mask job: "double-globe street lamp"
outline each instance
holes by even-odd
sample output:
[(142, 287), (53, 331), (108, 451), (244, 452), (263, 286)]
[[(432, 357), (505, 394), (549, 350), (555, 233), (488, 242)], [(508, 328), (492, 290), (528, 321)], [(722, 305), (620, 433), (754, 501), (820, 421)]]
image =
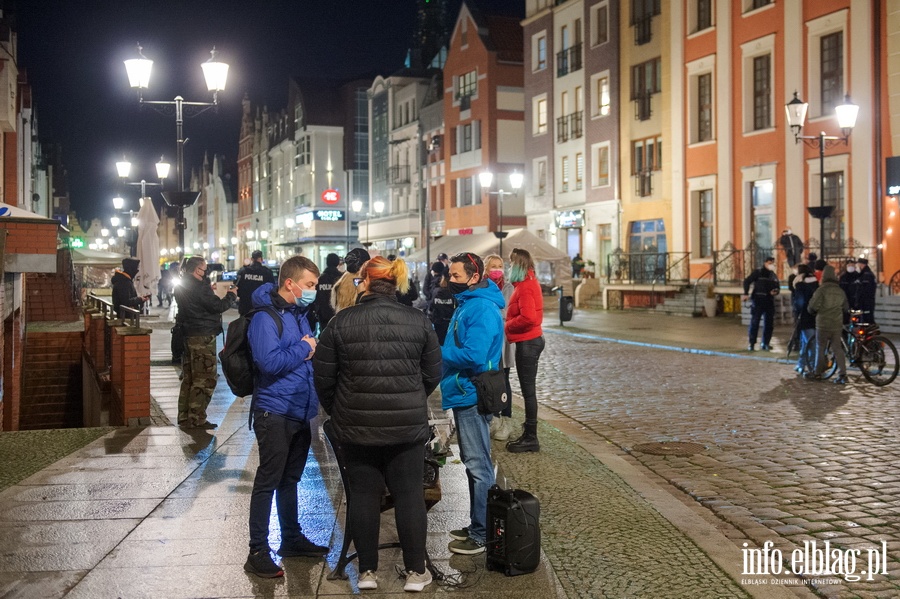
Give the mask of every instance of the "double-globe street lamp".
[(184, 218), (184, 208), (193, 205), (201, 192), (186, 191), (184, 187), (184, 158), (183, 154), (185, 141), (183, 134), (184, 107), (196, 108), (195, 116), (213, 107), (218, 105), (217, 94), (225, 88), (229, 65), (217, 60), (215, 47), (211, 52), (211, 58), (201, 65), (208, 89), (213, 95), (213, 102), (186, 102), (180, 94), (171, 101), (148, 101), (143, 99), (142, 90), (148, 88), (153, 61), (142, 55), (142, 48), (139, 43), (137, 47), (139, 58), (124, 60), (131, 88), (138, 89), (140, 105), (148, 104), (154, 107), (160, 106), (174, 106), (176, 122), (176, 169), (177, 191), (164, 191), (162, 195), (168, 204), (177, 207), (178, 213), (176, 225), (178, 230), (180, 248), (184, 248), (184, 237), (186, 226)]
[[(117, 173), (124, 185), (137, 186), (141, 187), (140, 205), (143, 206), (144, 201), (151, 201), (145, 189), (149, 186), (155, 186), (162, 187), (163, 180), (167, 178), (170, 171), (170, 165), (161, 157), (159, 162), (155, 165), (159, 182), (148, 182), (143, 179), (139, 182), (129, 182), (127, 180), (130, 175), (132, 163), (125, 159), (116, 162)], [(135, 216), (135, 212), (129, 208), (128, 213), (130, 218), (131, 230), (129, 237), (130, 255), (135, 257), (136, 249), (136, 230), (139, 225), (139, 219)], [(118, 196), (112, 199), (114, 207), (118, 212), (124, 209), (125, 201), (123, 197)], [(125, 234), (124, 229), (120, 229), (120, 237), (124, 237)], [(119, 226), (114, 224), (115, 227)]]
[(829, 136), (823, 131), (814, 136), (799, 135), (804, 125), (809, 104), (800, 99), (795, 90), (793, 99), (785, 105), (787, 122), (795, 137), (795, 143), (804, 142), (807, 146), (817, 148), (819, 152), (820, 174), (820, 203), (818, 207), (810, 206), (806, 208), (809, 214), (820, 221), (820, 245), (821, 259), (826, 260), (825, 225), (825, 219), (831, 216), (835, 207), (831, 205), (825, 206), (825, 187), (826, 177), (824, 160), (825, 156), (825, 149), (835, 146), (841, 143), (847, 145), (850, 134), (855, 126), (859, 110), (859, 106), (851, 102), (849, 95), (845, 95), (844, 103), (835, 107), (835, 111), (839, 126), (842, 132), (842, 136)]
[[(368, 249), (373, 244), (369, 239), (369, 233), (370, 219), (374, 214), (371, 212), (366, 212), (366, 241), (361, 244)], [(380, 217), (385, 209), (385, 203), (379, 199), (371, 203), (371, 205), (376, 215)], [(358, 213), (362, 211), (363, 205), (363, 201), (358, 199), (351, 202), (351, 206), (354, 213)]]
[(484, 171), (479, 174), (479, 181), (482, 191), (488, 195), (498, 195), (498, 231), (493, 233), (499, 240), (499, 255), (505, 260), (503, 252), (503, 239), (509, 234), (503, 230), (503, 199), (504, 195), (517, 195), (524, 181), (524, 175), (515, 171), (509, 174), (509, 183), (513, 191), (505, 191), (502, 187), (496, 191), (490, 191), (494, 176), (491, 171)]

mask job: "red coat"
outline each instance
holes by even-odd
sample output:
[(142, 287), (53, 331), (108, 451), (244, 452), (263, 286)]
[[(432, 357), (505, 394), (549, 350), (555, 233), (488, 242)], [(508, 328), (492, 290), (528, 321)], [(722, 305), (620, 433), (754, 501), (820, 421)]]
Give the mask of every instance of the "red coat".
[(534, 339), (542, 335), (543, 305), (543, 299), (540, 286), (536, 279), (534, 271), (530, 270), (524, 281), (513, 283), (515, 289), (509, 301), (506, 316), (505, 331), (509, 342), (514, 343)]

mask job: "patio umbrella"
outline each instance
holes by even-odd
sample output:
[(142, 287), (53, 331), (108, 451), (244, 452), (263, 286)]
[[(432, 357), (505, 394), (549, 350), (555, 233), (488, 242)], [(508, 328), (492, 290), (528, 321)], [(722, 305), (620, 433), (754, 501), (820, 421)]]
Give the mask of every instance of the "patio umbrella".
[(139, 296), (151, 295), (157, 293), (157, 285), (161, 275), (159, 260), (160, 253), (158, 232), (159, 218), (150, 198), (145, 198), (138, 214), (139, 225), (136, 256), (140, 261), (138, 273), (134, 281), (135, 288)]

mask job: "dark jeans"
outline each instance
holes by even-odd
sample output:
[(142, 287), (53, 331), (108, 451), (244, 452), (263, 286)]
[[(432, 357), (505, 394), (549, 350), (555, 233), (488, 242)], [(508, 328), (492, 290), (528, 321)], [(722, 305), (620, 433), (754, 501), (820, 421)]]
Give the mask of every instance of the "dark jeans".
[(528, 341), (515, 342), (515, 363), (521, 392), (523, 396), (525, 408), (525, 421), (537, 421), (536, 378), (539, 358), (545, 344), (542, 336)]
[(749, 344), (756, 344), (758, 334), (760, 319), (763, 318), (763, 331), (762, 344), (769, 346), (773, 333), (774, 311), (774, 303), (770, 302), (763, 304), (759, 302), (754, 302), (751, 309), (751, 321), (749, 327)]
[(254, 414), (253, 426), (259, 448), (259, 462), (251, 495), (249, 520), (250, 550), (254, 552), (268, 546), (268, 533), (273, 493), (275, 497), (283, 545), (297, 539), (301, 533), (298, 517), (298, 502), (297, 487), (305, 467), (311, 443), (311, 431), (309, 422), (293, 420), (257, 409)]
[(377, 571), (381, 505), (385, 483), (390, 492), (394, 505), (396, 527), (402, 551), (405, 569), (421, 573), (425, 572), (425, 556), (427, 521), (423, 483), (425, 451), (424, 444), (416, 443), (376, 447), (346, 444), (344, 448), (349, 485), (348, 509), (351, 535), (359, 556), (359, 571)]

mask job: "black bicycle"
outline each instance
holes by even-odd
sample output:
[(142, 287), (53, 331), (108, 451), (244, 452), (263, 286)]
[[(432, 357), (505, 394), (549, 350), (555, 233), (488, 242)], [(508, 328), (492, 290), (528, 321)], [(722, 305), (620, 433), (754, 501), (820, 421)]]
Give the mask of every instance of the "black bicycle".
[[(890, 339), (881, 335), (877, 324), (859, 322), (864, 311), (850, 311), (851, 322), (844, 327), (842, 342), (848, 366), (859, 368), (866, 380), (877, 386), (885, 386), (894, 381), (900, 371), (900, 358), (897, 350)], [(822, 376), (827, 379), (834, 375), (837, 370), (837, 365), (830, 343), (826, 348), (826, 367)]]

